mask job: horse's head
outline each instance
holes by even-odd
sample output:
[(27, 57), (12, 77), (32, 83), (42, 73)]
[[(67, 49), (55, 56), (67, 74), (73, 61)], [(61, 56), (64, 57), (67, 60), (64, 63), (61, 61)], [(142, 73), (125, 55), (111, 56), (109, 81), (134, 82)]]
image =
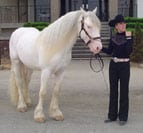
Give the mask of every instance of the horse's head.
[(90, 49), (90, 51), (91, 51), (96, 54), (97, 53), (99, 53), (102, 48), (101, 38), (100, 36), (101, 24), (97, 16), (96, 17), (96, 12), (97, 8), (96, 8), (92, 11), (87, 11), (87, 12), (82, 9), (81, 10), (81, 15), (79, 21), (79, 27), (78, 25), (79, 29), (78, 28), (79, 32), (79, 36), (85, 43), (86, 44), (87, 44)]

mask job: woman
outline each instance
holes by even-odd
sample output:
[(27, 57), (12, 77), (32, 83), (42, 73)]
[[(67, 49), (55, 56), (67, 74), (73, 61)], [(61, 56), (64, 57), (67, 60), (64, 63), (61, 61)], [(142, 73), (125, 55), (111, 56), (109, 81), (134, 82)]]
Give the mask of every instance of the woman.
[[(108, 119), (103, 122), (107, 123), (112, 122), (117, 120), (118, 117), (119, 121), (120, 126), (121, 125), (125, 125), (128, 119), (129, 99), (129, 88), (130, 68), (130, 60), (129, 58), (132, 51), (133, 40), (131, 34), (131, 32), (127, 32), (126, 29), (126, 24), (123, 16), (121, 15), (117, 15), (114, 19), (109, 22), (109, 26), (115, 28), (116, 32), (111, 38), (110, 41), (108, 48), (103, 48), (102, 51), (112, 56), (109, 67), (109, 73), (110, 91), (109, 106)], [(119, 102), (118, 101), (118, 82), (120, 82), (120, 95)], [(118, 104), (118, 102), (119, 103), (119, 107)]]

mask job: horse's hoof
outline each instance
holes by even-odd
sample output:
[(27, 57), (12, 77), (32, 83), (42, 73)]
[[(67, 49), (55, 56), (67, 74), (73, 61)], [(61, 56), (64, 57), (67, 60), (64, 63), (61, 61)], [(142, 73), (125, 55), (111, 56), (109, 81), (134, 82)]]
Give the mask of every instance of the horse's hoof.
[(26, 105), (29, 107), (33, 106), (32, 105), (31, 99), (29, 97), (26, 101)]
[(56, 116), (51, 116), (52, 119), (58, 121), (63, 121), (64, 119), (63, 115), (58, 115)]
[(54, 120), (59, 121), (63, 121), (64, 119), (64, 117), (62, 116), (57, 116), (53, 118)]
[(32, 103), (27, 103), (25, 104), (29, 107), (32, 107)]
[(17, 109), (19, 110), (17, 111), (24, 113), (22, 112), (27, 112), (27, 107), (21, 107)]
[(57, 121), (63, 121), (64, 119), (62, 112), (59, 110), (54, 110), (56, 111), (50, 110), (49, 116), (51, 116), (49, 117)]
[(37, 118), (34, 118), (36, 122), (41, 123), (43, 123), (47, 120), (43, 117), (39, 118), (41, 117)]

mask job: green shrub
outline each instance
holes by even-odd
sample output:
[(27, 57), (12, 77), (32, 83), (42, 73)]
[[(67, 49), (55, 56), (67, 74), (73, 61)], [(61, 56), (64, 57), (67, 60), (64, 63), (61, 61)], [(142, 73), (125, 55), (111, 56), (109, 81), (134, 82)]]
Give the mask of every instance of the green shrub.
[(131, 55), (131, 61), (134, 62), (143, 63), (143, 18), (127, 17), (126, 16), (125, 20), (127, 24), (127, 31), (131, 31), (133, 34), (133, 51)]
[(125, 17), (125, 19), (127, 26), (127, 30), (134, 31), (137, 23), (140, 24), (140, 27), (143, 31), (143, 18), (127, 17)]
[(23, 26), (26, 27), (34, 27), (38, 29), (38, 30), (42, 30), (50, 24), (49, 22), (27, 22), (26, 24), (25, 22)]
[(127, 28), (131, 28), (135, 29), (137, 23), (140, 23), (140, 28), (142, 28), (143, 30), (143, 23), (137, 22), (131, 22), (127, 23)]
[(133, 46), (133, 51), (131, 55), (131, 61), (141, 63), (143, 63), (143, 31), (141, 29), (141, 24), (140, 23), (136, 23), (135, 29), (133, 33), (133, 39), (134, 37), (133, 41), (134, 39)]
[(139, 18), (131, 17), (125, 17), (125, 21), (128, 23), (131, 23), (129, 22), (133, 23), (140, 22), (138, 23), (143, 23), (143, 18)]

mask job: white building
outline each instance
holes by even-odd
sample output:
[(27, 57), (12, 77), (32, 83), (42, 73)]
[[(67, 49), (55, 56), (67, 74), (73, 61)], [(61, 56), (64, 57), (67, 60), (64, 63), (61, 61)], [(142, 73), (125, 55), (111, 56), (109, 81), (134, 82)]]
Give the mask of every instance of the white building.
[(107, 21), (111, 18), (113, 18), (116, 14), (120, 13), (126, 16), (143, 17), (143, 0), (0, 0), (0, 23), (15, 23), (31, 21), (53, 21), (59, 17), (61, 15), (72, 10), (76, 10), (80, 8), (82, 6), (91, 10), (97, 6), (98, 10), (97, 14), (99, 17), (101, 21)]
[(136, 8), (137, 12), (136, 13), (136, 17), (141, 18), (143, 18), (143, 0), (136, 0)]

